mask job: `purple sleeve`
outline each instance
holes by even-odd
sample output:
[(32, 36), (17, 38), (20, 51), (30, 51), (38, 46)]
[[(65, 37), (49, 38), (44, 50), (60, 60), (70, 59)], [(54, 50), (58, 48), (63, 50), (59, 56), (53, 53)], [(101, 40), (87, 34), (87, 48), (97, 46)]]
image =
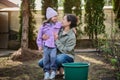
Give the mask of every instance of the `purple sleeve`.
[(42, 47), (42, 41), (43, 43), (42, 36), (42, 25), (39, 29), (36, 42), (37, 42), (37, 46), (40, 47)]
[(62, 23), (60, 22), (57, 23), (57, 28), (61, 28), (62, 27)]

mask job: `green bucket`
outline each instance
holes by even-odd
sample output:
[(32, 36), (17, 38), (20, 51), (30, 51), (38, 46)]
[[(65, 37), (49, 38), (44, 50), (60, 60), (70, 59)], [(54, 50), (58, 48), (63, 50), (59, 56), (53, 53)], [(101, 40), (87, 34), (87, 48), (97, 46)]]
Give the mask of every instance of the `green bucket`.
[(65, 74), (65, 80), (88, 80), (88, 69), (90, 64), (89, 63), (81, 62), (77, 62), (75, 63), (66, 63), (62, 64), (64, 68)]

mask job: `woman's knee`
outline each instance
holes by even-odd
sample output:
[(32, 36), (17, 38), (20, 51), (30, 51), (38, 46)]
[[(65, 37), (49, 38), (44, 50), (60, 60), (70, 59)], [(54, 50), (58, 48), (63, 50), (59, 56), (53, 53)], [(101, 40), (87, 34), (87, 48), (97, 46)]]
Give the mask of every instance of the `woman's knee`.
[(43, 59), (41, 59), (38, 61), (38, 65), (42, 68), (43, 68)]
[(63, 63), (65, 60), (65, 54), (60, 54), (58, 55), (57, 56), (57, 62), (59, 63)]
[(57, 64), (61, 66), (64, 62), (65, 63), (74, 62), (74, 59), (71, 57), (65, 54), (61, 54), (57, 55)]
[(66, 59), (64, 54), (61, 54), (57, 55), (57, 61), (56, 59), (57, 65), (58, 67), (62, 67), (62, 64), (65, 63), (66, 63)]

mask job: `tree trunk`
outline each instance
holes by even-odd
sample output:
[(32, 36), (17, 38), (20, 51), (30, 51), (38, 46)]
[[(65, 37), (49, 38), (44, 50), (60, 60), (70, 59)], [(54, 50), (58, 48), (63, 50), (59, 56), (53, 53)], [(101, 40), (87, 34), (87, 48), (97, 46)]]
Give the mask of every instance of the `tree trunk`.
[(27, 58), (29, 54), (30, 55), (31, 55), (29, 50), (29, 53), (28, 50), (28, 37), (29, 23), (29, 0), (22, 0), (22, 6), (21, 4), (22, 8), (21, 6), (22, 10), (21, 13), (22, 11), (22, 31), (21, 44), (21, 49), (20, 49), (11, 55), (11, 59), (14, 60), (18, 61), (17, 60), (21, 61), (24, 60), (28, 60), (29, 59), (30, 61), (30, 58), (27, 59), (25, 58), (27, 53)]
[(21, 45), (21, 49), (28, 48), (28, 35), (29, 21), (29, 10), (28, 12), (29, 8), (29, 1), (27, 0), (21, 0), (23, 1), (22, 10), (23, 10), (22, 13), (23, 18), (22, 22), (23, 20), (22, 24), (23, 24), (22, 32)]
[(11, 59), (15, 61), (26, 61), (33, 60), (39, 58), (39, 60), (42, 56), (38, 50), (32, 50), (28, 48), (28, 44), (29, 38), (28, 33), (29, 35), (29, 31), (30, 25), (29, 27), (30, 21), (29, 23), (30, 19), (29, 17), (31, 12), (29, 11), (30, 9), (30, 0), (22, 0), (21, 8), (22, 18), (22, 32), (21, 43), (21, 47), (18, 51), (14, 52), (11, 56)]

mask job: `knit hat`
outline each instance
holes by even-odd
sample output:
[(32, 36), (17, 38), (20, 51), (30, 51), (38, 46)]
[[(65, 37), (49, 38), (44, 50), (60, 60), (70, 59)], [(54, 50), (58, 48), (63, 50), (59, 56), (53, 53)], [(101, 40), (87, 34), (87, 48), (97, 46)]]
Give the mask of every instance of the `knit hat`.
[(48, 20), (53, 17), (57, 15), (58, 15), (56, 11), (50, 7), (48, 7), (46, 11), (46, 16), (47, 20)]

